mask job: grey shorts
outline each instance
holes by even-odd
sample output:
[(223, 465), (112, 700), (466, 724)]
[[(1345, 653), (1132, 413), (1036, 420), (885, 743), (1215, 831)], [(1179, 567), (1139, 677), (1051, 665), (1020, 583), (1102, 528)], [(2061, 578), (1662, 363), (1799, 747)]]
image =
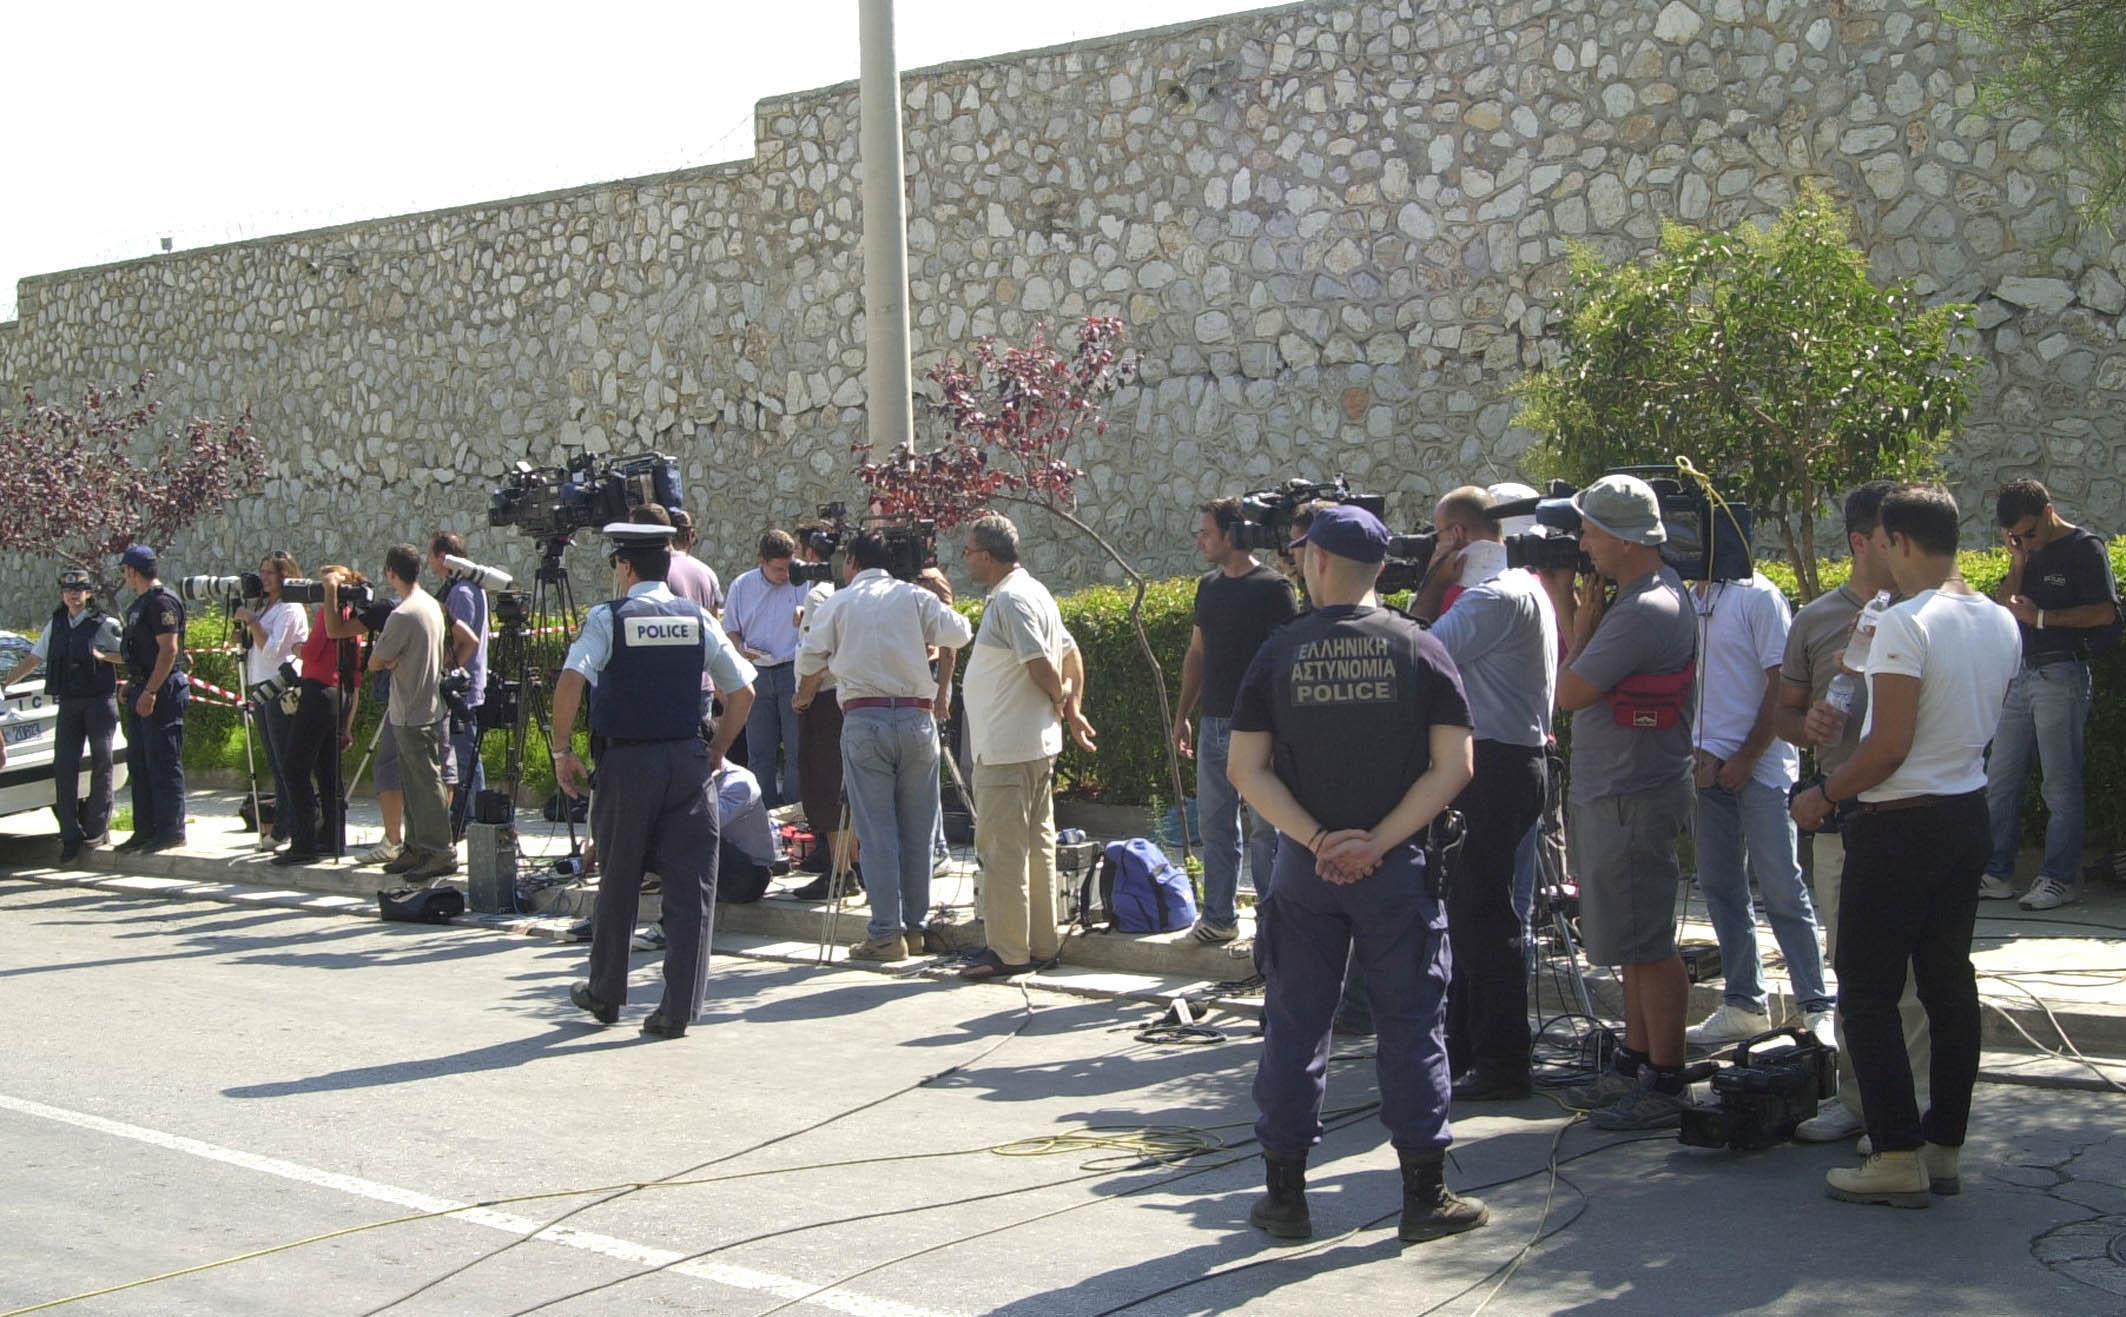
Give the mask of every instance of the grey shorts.
[(372, 768), (374, 790), (379, 791), (400, 791), (402, 787), (399, 770), (399, 755), (395, 737), (386, 724), (377, 742)]
[(1687, 778), (1668, 790), (1570, 802), (1567, 834), (1573, 872), (1580, 885), (1582, 941), (1589, 963), (1601, 965), (1638, 965), (1662, 961), (1675, 952), (1676, 903), (1681, 874), (1676, 845), (1690, 817), (1694, 793)]

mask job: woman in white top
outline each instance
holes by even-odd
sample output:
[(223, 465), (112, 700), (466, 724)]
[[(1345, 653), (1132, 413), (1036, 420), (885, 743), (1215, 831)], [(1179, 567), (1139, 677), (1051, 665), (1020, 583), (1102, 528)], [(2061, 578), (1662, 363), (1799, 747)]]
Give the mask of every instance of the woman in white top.
[[(272, 679), (284, 663), (291, 663), (309, 634), (309, 618), (301, 607), (282, 599), (282, 583), (301, 574), (294, 557), (284, 550), (274, 550), (262, 560), (258, 573), (262, 592), (255, 611), (250, 601), (236, 610), (233, 617), (247, 635), (248, 644), (244, 659), (244, 688), (247, 694), (259, 685)], [(284, 766), (288, 760), (288, 739), (291, 720), (276, 698), (261, 703), (257, 719), (278, 806), (270, 834), (260, 836), (261, 849), (270, 849), (289, 838), (283, 810), (288, 797)]]

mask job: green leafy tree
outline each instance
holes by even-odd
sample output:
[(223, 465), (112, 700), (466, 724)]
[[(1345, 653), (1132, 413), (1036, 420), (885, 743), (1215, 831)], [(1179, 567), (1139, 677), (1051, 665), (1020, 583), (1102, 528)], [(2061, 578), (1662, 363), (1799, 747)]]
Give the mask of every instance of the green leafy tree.
[(2126, 203), (2126, 0), (1952, 0), (1941, 7), (1953, 23), (1986, 39), (1998, 49), (2002, 71), (1983, 88), (1982, 103), (1992, 109), (2014, 104), (2053, 127), (2075, 148), (2064, 156), (2088, 190), (2078, 206), (2083, 219), (2113, 229), (2113, 218)]
[(1680, 456), (1711, 476), (1720, 495), (1753, 505), (1759, 543), (1776, 533), (1808, 598), (1820, 593), (1815, 526), (1829, 499), (1852, 484), (1880, 477), (1910, 478), (1929, 470), (1963, 418), (1974, 364), (1955, 344), (1973, 309), (1961, 304), (1924, 307), (1907, 287), (1876, 288), (1850, 238), (1845, 212), (1818, 187), (1810, 183), (1767, 230), (1747, 223), (1727, 234), (1666, 223), (1656, 252), (1638, 263), (1607, 267), (1591, 249), (1575, 246), (1559, 319), (1560, 365), (1525, 376), (1513, 389), (1521, 405), (1514, 421), (1541, 435), (1531, 468), (1582, 483), (1615, 466), (1672, 463)]

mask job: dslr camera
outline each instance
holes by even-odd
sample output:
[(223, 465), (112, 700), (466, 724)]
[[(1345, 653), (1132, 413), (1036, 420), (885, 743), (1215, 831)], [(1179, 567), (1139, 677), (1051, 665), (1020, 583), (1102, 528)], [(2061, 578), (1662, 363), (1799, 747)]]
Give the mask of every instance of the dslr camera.
[(243, 601), (263, 599), (264, 593), (261, 577), (256, 573), (247, 572), (228, 576), (213, 576), (199, 575), (182, 578), (179, 584), (179, 594), (187, 602), (225, 602), (232, 606)]
[(1717, 1103), (1695, 1104), (1683, 1111), (1678, 1140), (1687, 1146), (1755, 1151), (1789, 1141), (1798, 1124), (1817, 1115), (1820, 1101), (1837, 1093), (1836, 1052), (1807, 1031), (1790, 1026), (1760, 1034), (1735, 1046), (1732, 1065), (1715, 1070), (1709, 1082)]
[(450, 581), (466, 580), (472, 583), (484, 592), (493, 593), (509, 591), (513, 585), (513, 578), (509, 573), (498, 568), (487, 566), (457, 555), (444, 555), (442, 560)]
[(535, 467), (523, 459), (516, 462), (490, 496), (488, 519), (491, 526), (513, 527), (538, 540), (565, 540), (577, 530), (626, 520), (632, 507), (652, 502), (673, 510), (684, 506), (682, 480), (676, 458), (655, 451), (611, 460), (581, 449), (571, 452), (562, 466)]

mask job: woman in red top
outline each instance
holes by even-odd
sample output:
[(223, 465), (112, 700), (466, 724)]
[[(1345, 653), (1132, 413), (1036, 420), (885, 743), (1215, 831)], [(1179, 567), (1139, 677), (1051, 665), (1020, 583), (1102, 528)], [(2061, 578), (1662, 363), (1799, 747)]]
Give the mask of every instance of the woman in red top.
[[(340, 775), (341, 755), (350, 744), (359, 702), (358, 646), (361, 629), (347, 605), (330, 611), (322, 603), (317, 609), (308, 638), (299, 651), (298, 705), (289, 730), (288, 800), (290, 845), (273, 858), (274, 865), (291, 866), (317, 862), (326, 848), (338, 853), (344, 849), (344, 791)], [(336, 564), (321, 568), (318, 579), (339, 588), (365, 582), (361, 572)]]

